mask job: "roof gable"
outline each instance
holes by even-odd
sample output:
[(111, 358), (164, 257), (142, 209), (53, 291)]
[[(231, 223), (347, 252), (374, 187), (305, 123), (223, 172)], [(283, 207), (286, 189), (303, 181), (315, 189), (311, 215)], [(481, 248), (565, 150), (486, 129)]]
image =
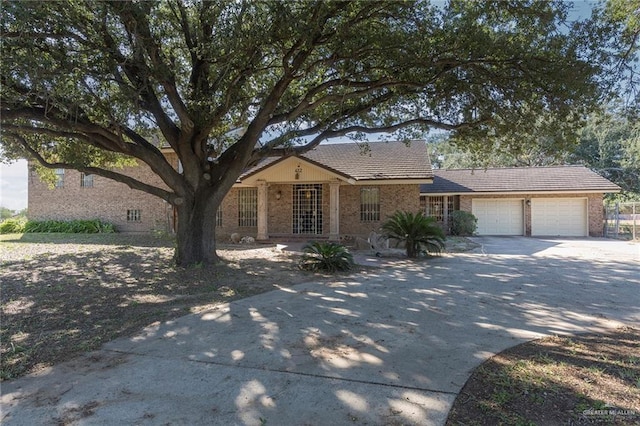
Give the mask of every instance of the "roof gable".
[[(357, 143), (322, 144), (302, 155), (282, 158), (268, 158), (259, 163), (256, 167), (248, 170), (239, 178), (243, 184), (258, 174), (264, 174), (268, 168), (284, 165), (286, 159), (298, 159), (293, 161), (303, 161), (311, 165), (325, 169), (326, 174), (338, 179), (350, 181), (387, 180), (418, 180), (429, 181), (433, 176), (432, 170), (424, 141), (413, 141), (410, 145), (400, 142), (372, 142), (368, 144), (368, 151), (364, 152)], [(286, 163), (290, 168), (292, 162)], [(299, 176), (304, 176), (304, 171)]]
[(572, 166), (501, 168), (477, 169), (442, 170), (435, 170), (433, 185), (421, 185), (421, 193), (447, 193), (451, 194), (466, 193), (562, 192), (618, 192), (620, 188), (605, 178), (583, 166)]
[(262, 167), (253, 170), (250, 174), (246, 174), (242, 179), (242, 184), (249, 185), (255, 185), (256, 181), (263, 180), (273, 182), (294, 182), (299, 183), (325, 181), (338, 179), (339, 180), (352, 181), (351, 177), (332, 170), (302, 157), (293, 156), (278, 158), (261, 165)]

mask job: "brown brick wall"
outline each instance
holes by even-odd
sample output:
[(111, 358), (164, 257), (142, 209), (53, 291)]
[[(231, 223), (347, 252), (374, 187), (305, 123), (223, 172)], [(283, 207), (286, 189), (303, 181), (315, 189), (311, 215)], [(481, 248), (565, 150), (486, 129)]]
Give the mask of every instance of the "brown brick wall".
[(340, 187), (340, 234), (342, 235), (367, 237), (372, 231), (379, 232), (384, 221), (397, 210), (409, 211), (415, 213), (420, 212), (420, 194), (419, 185), (372, 185), (369, 187), (378, 187), (380, 190), (380, 221), (370, 222), (362, 222), (360, 219), (360, 191), (363, 186), (344, 185)]
[[(271, 236), (277, 236), (292, 235), (293, 231), (293, 214), (292, 210), (293, 196), (293, 185), (289, 184), (269, 184), (267, 191), (268, 204), (267, 206), (268, 234)], [(223, 201), (222, 208), (223, 213), (222, 226), (216, 229), (216, 237), (220, 240), (227, 240), (232, 233), (237, 233), (241, 236), (250, 236), (255, 238), (257, 235), (257, 227), (242, 227), (238, 226), (238, 188), (232, 188)], [(322, 199), (323, 235), (328, 235), (329, 231), (329, 186), (325, 183), (322, 188)], [(282, 197), (279, 200), (276, 198), (279, 191)]]
[[(379, 232), (382, 224), (387, 217), (398, 209), (419, 212), (419, 185), (379, 185), (381, 205), (381, 220), (373, 222), (360, 222), (360, 186), (342, 185), (340, 189), (340, 235), (345, 236), (356, 236), (367, 237), (371, 231)], [(268, 188), (268, 233), (270, 237), (281, 237), (293, 235), (293, 213), (292, 209), (293, 197), (293, 184), (270, 184)], [(257, 236), (257, 227), (238, 227), (237, 206), (237, 189), (233, 188), (223, 202), (223, 212), (222, 227), (217, 228), (216, 235), (219, 240), (227, 240), (232, 233), (238, 233), (242, 236)], [(330, 233), (330, 218), (329, 214), (330, 194), (330, 186), (326, 182), (322, 187), (322, 209), (323, 221), (322, 237), (328, 237)], [(275, 198), (279, 191), (281, 195), (280, 201)]]
[(257, 227), (239, 227), (238, 204), (238, 188), (232, 188), (222, 202), (222, 226), (216, 227), (216, 238), (219, 240), (228, 240), (230, 235), (234, 233), (239, 233), (242, 237), (247, 236), (256, 237), (257, 233)]
[[(73, 170), (65, 170), (64, 187), (51, 189), (41, 181), (35, 172), (29, 172), (29, 215), (33, 220), (55, 219), (64, 220), (97, 218), (115, 225), (118, 232), (149, 232), (153, 230), (171, 231), (173, 227), (173, 211), (170, 205), (157, 197), (130, 188), (123, 184), (94, 175), (92, 187), (81, 187), (81, 174)], [(367, 237), (371, 231), (379, 232), (382, 224), (395, 210), (420, 211), (419, 185), (371, 185), (380, 188), (381, 220), (373, 222), (360, 222), (360, 186), (342, 185), (340, 189), (340, 235)], [(293, 184), (269, 184), (268, 189), (268, 231), (270, 236), (281, 236), (292, 235), (293, 229), (292, 214)], [(227, 240), (232, 233), (256, 237), (258, 227), (238, 227), (238, 188), (233, 188), (224, 199), (222, 205), (222, 225), (216, 228), (216, 237), (220, 240)], [(145, 165), (126, 168), (118, 171), (148, 183), (165, 187), (158, 177)], [(322, 187), (323, 236), (330, 236), (330, 185), (326, 182)], [(141, 210), (141, 220), (137, 222), (127, 222), (127, 210)], [(282, 194), (280, 200), (275, 199), (278, 192)], [(177, 168), (177, 162), (174, 157), (172, 162)]]
[[(172, 221), (172, 210), (170, 205), (156, 197), (140, 191), (134, 190), (121, 183), (94, 175), (92, 187), (81, 187), (81, 173), (74, 170), (65, 170), (63, 187), (53, 189), (40, 180), (36, 172), (29, 171), (28, 211), (30, 219), (37, 220), (53, 219), (58, 220), (87, 219), (99, 219), (114, 224), (119, 232), (148, 232), (155, 229), (166, 231), (170, 230)], [(162, 184), (147, 167), (129, 167), (118, 171), (157, 185)], [(127, 222), (127, 210), (140, 210), (142, 219), (138, 222)]]
[(602, 192), (597, 194), (587, 194), (588, 200), (588, 208), (589, 230), (589, 235), (593, 237), (602, 237), (604, 228), (604, 215), (603, 196)]
[[(270, 184), (268, 190), (268, 227), (269, 235), (275, 236), (282, 235), (291, 235), (293, 232), (293, 191), (294, 185), (288, 184)], [(329, 236), (330, 226), (329, 206), (330, 200), (330, 186), (326, 183), (322, 185), (322, 193), (321, 197), (322, 203), (322, 236)], [(276, 196), (279, 191), (282, 197), (277, 201)]]
[[(269, 201), (268, 208), (268, 229), (270, 235), (278, 235), (291, 234), (293, 227), (292, 211), (293, 195), (293, 186), (286, 184), (271, 184), (268, 189), (268, 197)], [(280, 192), (281, 196), (280, 200), (275, 199), (278, 192)], [(325, 198), (324, 189), (323, 189), (323, 202)], [(325, 213), (323, 210), (323, 218)], [(325, 229), (323, 223), (323, 231)]]
[[(543, 198), (587, 198), (588, 206), (589, 236), (596, 237), (601, 237), (603, 234), (603, 193), (592, 193), (584, 194), (536, 194), (492, 195), (460, 195), (460, 210), (472, 212), (472, 199), (475, 198), (495, 199), (500, 198), (518, 198), (522, 199)], [(525, 204), (524, 216), (525, 224), (525, 229), (526, 235), (531, 236), (531, 207)]]

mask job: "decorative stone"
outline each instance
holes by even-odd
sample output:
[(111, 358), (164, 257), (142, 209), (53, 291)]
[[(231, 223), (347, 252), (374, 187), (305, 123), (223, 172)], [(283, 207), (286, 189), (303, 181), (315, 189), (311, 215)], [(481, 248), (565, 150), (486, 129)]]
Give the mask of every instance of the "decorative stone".
[(360, 237), (356, 237), (354, 243), (356, 251), (357, 250), (370, 250), (373, 248), (371, 244), (367, 241), (364, 239)]
[(236, 233), (232, 233), (230, 237), (230, 240), (234, 243), (236, 244), (240, 242), (241, 241), (241, 237), (240, 234)]
[(374, 231), (372, 231), (369, 235), (368, 241), (375, 250), (389, 249), (389, 240), (386, 236), (379, 234), (378, 234)]
[(242, 237), (242, 238), (240, 241), (241, 244), (254, 244), (256, 239), (250, 236), (244, 236), (246, 237)]

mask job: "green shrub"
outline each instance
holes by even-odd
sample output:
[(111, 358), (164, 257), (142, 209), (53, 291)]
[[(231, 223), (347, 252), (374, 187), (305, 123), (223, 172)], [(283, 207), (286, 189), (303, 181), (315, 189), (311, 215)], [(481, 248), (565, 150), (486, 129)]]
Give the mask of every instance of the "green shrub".
[(305, 270), (318, 271), (325, 271), (332, 272), (349, 270), (354, 266), (353, 257), (346, 247), (336, 243), (324, 242), (313, 242), (306, 245), (303, 249), (304, 253), (301, 259), (300, 267)]
[(109, 223), (103, 222), (98, 219), (92, 220), (81, 220), (63, 221), (55, 220), (33, 221), (28, 221), (24, 226), (23, 232), (28, 233), (114, 233), (115, 229), (113, 225)]
[(449, 217), (450, 223), (450, 234), (458, 236), (471, 236), (476, 232), (477, 228), (477, 218), (471, 213), (464, 211), (455, 210), (451, 213)]
[(412, 258), (416, 257), (422, 252), (432, 252), (439, 253), (444, 248), (445, 240), (444, 232), (433, 217), (426, 217), (421, 213), (414, 214), (409, 212), (397, 211), (383, 224), (382, 228), (385, 236), (396, 241), (396, 246), (403, 241), (405, 245), (407, 257)]
[(112, 223), (97, 221), (100, 223), (99, 224), (98, 228), (100, 233), (115, 233), (116, 231), (115, 227)]
[(23, 233), (25, 228), (26, 220), (25, 218), (10, 218), (5, 220), (0, 223), (0, 234), (19, 233)]

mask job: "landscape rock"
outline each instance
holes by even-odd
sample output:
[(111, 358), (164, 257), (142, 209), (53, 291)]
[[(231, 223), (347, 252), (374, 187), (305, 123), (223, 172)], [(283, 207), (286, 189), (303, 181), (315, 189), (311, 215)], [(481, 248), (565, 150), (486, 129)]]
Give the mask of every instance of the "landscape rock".
[(356, 251), (357, 250), (372, 250), (373, 248), (371, 244), (366, 240), (360, 237), (356, 237), (354, 243)]
[(377, 250), (389, 249), (389, 239), (385, 236), (381, 234), (377, 234), (374, 230), (369, 235), (368, 240), (374, 250), (379, 251)]

